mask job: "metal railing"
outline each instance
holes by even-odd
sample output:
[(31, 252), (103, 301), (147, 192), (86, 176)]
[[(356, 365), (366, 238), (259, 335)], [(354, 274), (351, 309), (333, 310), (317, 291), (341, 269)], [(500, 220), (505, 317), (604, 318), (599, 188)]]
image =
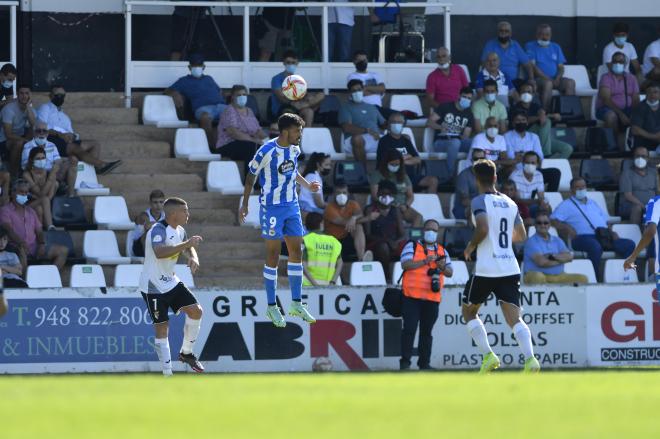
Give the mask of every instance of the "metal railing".
[[(137, 13), (134, 7), (141, 9), (171, 7), (226, 7), (237, 8), (242, 11), (243, 27), (243, 61), (206, 62), (206, 74), (213, 76), (221, 86), (226, 87), (236, 83), (241, 83), (251, 88), (270, 88), (270, 78), (282, 70), (281, 62), (258, 62), (250, 61), (250, 40), (253, 36), (250, 30), (250, 8), (289, 8), (294, 7), (321, 8), (322, 37), (321, 44), (322, 62), (305, 62), (300, 65), (298, 72), (306, 78), (311, 88), (328, 90), (332, 88), (345, 88), (345, 77), (355, 69), (351, 63), (330, 62), (328, 43), (328, 9), (336, 7), (371, 8), (384, 5), (384, 2), (335, 2), (307, 1), (293, 4), (285, 2), (203, 1), (125, 0), (125, 105), (130, 108), (133, 88), (163, 88), (169, 86), (179, 77), (186, 73), (187, 62), (179, 61), (137, 61), (132, 59), (132, 16)], [(421, 89), (429, 72), (429, 63), (371, 63), (372, 70), (379, 71), (388, 87), (394, 89)], [(442, 3), (438, 0), (430, 0), (426, 2), (416, 2), (400, 3), (401, 9), (429, 7), (442, 8), (444, 19), (444, 46), (450, 49), (450, 23), (451, 3)]]
[(9, 62), (16, 66), (17, 60), (17, 37), (16, 33), (17, 27), (17, 8), (20, 2), (16, 1), (0, 1), (0, 10), (4, 9), (8, 6), (10, 14), (9, 21), (9, 49), (10, 59), (7, 61), (0, 61), (0, 65)]

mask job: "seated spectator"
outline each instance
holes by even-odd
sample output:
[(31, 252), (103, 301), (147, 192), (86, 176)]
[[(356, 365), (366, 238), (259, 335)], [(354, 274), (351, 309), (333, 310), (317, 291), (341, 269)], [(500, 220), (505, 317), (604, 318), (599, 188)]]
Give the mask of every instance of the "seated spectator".
[(539, 24), (536, 33), (537, 40), (528, 42), (525, 46), (525, 49), (534, 69), (534, 75), (544, 109), (549, 112), (553, 89), (560, 91), (563, 95), (575, 95), (575, 82), (573, 79), (564, 77), (564, 67), (566, 59), (560, 46), (551, 40), (551, 28), (549, 24)]
[(612, 57), (615, 53), (620, 52), (624, 54), (624, 71), (630, 73), (630, 65), (632, 64), (635, 73), (641, 76), (641, 70), (637, 53), (634, 46), (627, 41), (629, 32), (629, 28), (628, 24), (620, 22), (614, 23), (612, 34), (612, 40), (604, 48), (602, 54), (602, 64), (611, 69), (612, 65)]
[[(453, 209), (454, 218), (459, 219), (466, 219), (470, 217), (471, 200), (479, 194), (473, 169), (471, 165), (459, 172), (456, 181), (456, 197)], [(470, 155), (471, 163), (472, 164), (479, 160), (486, 158), (485, 151), (479, 148), (473, 148)]]
[(336, 181), (334, 188), (334, 193), (331, 199), (327, 204), (324, 214), (324, 228), (326, 233), (333, 236), (340, 241), (342, 248), (342, 259), (348, 259), (355, 254), (358, 261), (367, 260), (373, 260), (373, 256), (371, 252), (365, 256), (365, 236), (362, 224), (366, 221), (362, 213), (362, 209), (357, 201), (353, 200), (349, 200), (349, 189), (345, 182), (341, 181)]
[(55, 144), (61, 157), (72, 156), (95, 167), (97, 173), (102, 175), (108, 173), (121, 164), (121, 160), (107, 162), (99, 159), (100, 147), (95, 141), (81, 141), (79, 135), (74, 132), (70, 118), (62, 109), (65, 100), (66, 92), (62, 85), (52, 85), (50, 93), (50, 102), (44, 104), (39, 107), (37, 111), (37, 119), (45, 122), (49, 131), (48, 141)]
[(378, 110), (385, 119), (394, 111), (383, 107), (382, 99), (386, 92), (386, 88), (381, 76), (378, 73), (367, 71), (368, 65), (368, 54), (363, 50), (358, 50), (353, 55), (353, 64), (355, 65), (356, 71), (349, 74), (347, 78), (347, 82), (356, 79), (361, 81), (363, 85), (363, 102), (376, 106)]
[(621, 174), (619, 181), (619, 190), (620, 194), (619, 213), (623, 218), (629, 219), (632, 224), (641, 225), (642, 216), (645, 208), (649, 200), (655, 196), (657, 191), (657, 182), (656, 173), (653, 168), (648, 166), (649, 156), (649, 151), (645, 148), (640, 146), (633, 149), (633, 164), (629, 166), (625, 166)]
[(486, 156), (485, 158), (496, 162), (501, 159), (506, 161), (507, 157), (507, 146), (506, 141), (503, 136), (499, 134), (498, 122), (495, 117), (488, 117), (485, 122), (484, 131), (476, 135), (473, 140), (468, 156), (468, 157), (472, 157), (472, 150), (479, 149), (484, 151)]
[(522, 65), (530, 81), (534, 78), (534, 72), (528, 56), (519, 43), (511, 38), (512, 34), (512, 29), (510, 23), (503, 21), (497, 24), (497, 38), (489, 40), (484, 47), (482, 51), (481, 58), (482, 64), (485, 62), (489, 53), (493, 52), (497, 53), (500, 59), (500, 70), (516, 84), (519, 69)]
[(310, 182), (318, 182), (320, 186), (319, 191), (313, 192), (301, 186), (299, 198), (300, 209), (303, 213), (316, 212), (322, 215), (326, 206), (323, 194), (323, 177), (327, 177), (332, 172), (332, 164), (330, 156), (324, 153), (314, 152), (310, 156), (306, 162), (305, 167), (301, 175)]
[(647, 47), (644, 53), (642, 69), (643, 74), (646, 81), (644, 83), (642, 87), (645, 91), (650, 83), (660, 83), (660, 25), (657, 26), (658, 39), (650, 43)]
[(388, 180), (382, 180), (378, 186), (377, 196), (372, 199), (372, 203), (366, 207), (364, 212), (366, 227), (366, 244), (368, 249), (373, 251), (374, 259), (382, 264), (387, 280), (391, 282), (391, 262), (398, 259), (404, 242), (404, 227), (400, 210), (393, 206), (394, 196), (397, 190), (396, 185)]
[(61, 186), (65, 185), (67, 194), (71, 197), (75, 195), (75, 183), (77, 175), (77, 167), (78, 161), (75, 157), (61, 158), (56, 145), (47, 140), (48, 131), (46, 123), (40, 120), (36, 122), (34, 131), (35, 137), (24, 145), (21, 160), (21, 166), (23, 170), (27, 169), (28, 159), (32, 148), (41, 147), (45, 150), (46, 159), (45, 170), (54, 172), (57, 180)]
[(298, 65), (298, 58), (295, 52), (288, 50), (283, 55), (284, 71), (274, 76), (271, 81), (271, 86), (272, 94), (270, 99), (272, 116), (275, 120), (281, 113), (281, 107), (291, 107), (305, 120), (305, 126), (312, 127), (314, 120), (314, 114), (319, 108), (325, 96), (322, 92), (308, 92), (302, 99), (294, 101), (288, 99), (282, 92), (281, 87), (285, 78), (296, 73)]
[(502, 101), (507, 107), (508, 105), (509, 96), (516, 99), (517, 95), (515, 86), (513, 85), (512, 78), (507, 77), (500, 69), (500, 62), (499, 55), (495, 52), (491, 52), (487, 54), (483, 69), (478, 72), (475, 83), (478, 95), (479, 98), (483, 97), (484, 90), (483, 90), (485, 81), (492, 80), (496, 82), (498, 87), (498, 96), (503, 98)]
[(213, 122), (218, 121), (220, 116), (227, 106), (221, 89), (212, 77), (203, 73), (205, 68), (204, 57), (200, 54), (194, 54), (190, 56), (189, 65), (190, 74), (179, 78), (176, 82), (166, 89), (164, 93), (173, 97), (176, 106), (180, 114), (183, 114), (184, 102), (184, 98), (189, 100), (195, 119), (199, 122), (199, 126), (204, 129), (209, 145), (215, 145), (215, 138), (213, 130)]
[(323, 218), (321, 214), (314, 212), (310, 212), (305, 219), (305, 226), (308, 233), (303, 238), (303, 286), (319, 286), (336, 285), (337, 281), (341, 274), (343, 263), (341, 255), (342, 251), (342, 245), (336, 238), (331, 235), (323, 233)]
[(0, 131), (0, 155), (3, 161), (9, 159), (9, 170), (12, 176), (18, 176), (20, 169), (21, 153), (24, 145), (32, 136), (32, 131), (28, 127), (34, 127), (36, 120), (36, 114), (32, 107), (31, 94), (30, 86), (25, 85), (20, 85), (17, 90), (18, 94), (18, 98), (7, 104), (3, 107), (0, 116), (2, 120), (2, 128)]
[(14, 93), (13, 86), (16, 79), (17, 73), (16, 67), (10, 63), (5, 63), (0, 69), (0, 110), (6, 105), (14, 100)]
[(520, 99), (514, 105), (511, 110), (513, 114), (522, 111), (526, 112), (529, 126), (529, 131), (538, 135), (540, 140), (544, 157), (551, 158), (569, 158), (573, 151), (573, 147), (569, 144), (560, 140), (553, 136), (552, 131), (552, 121), (557, 122), (561, 120), (561, 115), (558, 113), (546, 113), (544, 109), (536, 102), (533, 86), (529, 83), (525, 83), (520, 86)]
[(386, 121), (374, 105), (368, 104), (363, 101), (364, 95), (362, 81), (355, 79), (348, 81), (347, 88), (351, 95), (349, 101), (341, 107), (338, 116), (338, 121), (342, 128), (344, 135), (343, 151), (354, 156), (359, 161), (366, 163), (366, 157), (367, 153), (376, 153), (381, 134), (381, 129)]
[(27, 267), (28, 259), (37, 260), (48, 260), (60, 270), (64, 267), (68, 254), (68, 248), (58, 244), (53, 244), (46, 247), (46, 237), (42, 229), (42, 225), (35, 210), (28, 206), (29, 183), (22, 179), (18, 179), (13, 184), (10, 203), (0, 208), (0, 224), (8, 233), (11, 243), (17, 247), (19, 258), (23, 267)]
[(133, 242), (132, 245), (132, 251), (134, 256), (141, 257), (145, 257), (145, 248), (144, 244), (147, 233), (154, 224), (165, 219), (165, 214), (163, 209), (165, 198), (163, 191), (156, 189), (151, 192), (149, 196), (149, 203), (150, 207), (138, 214), (135, 220), (136, 226), (132, 233)]
[(508, 179), (501, 184), (501, 192), (515, 202), (518, 208), (521, 217), (526, 228), (532, 225), (533, 221), (528, 206), (519, 198), (517, 188), (515, 183), (512, 180)]
[(543, 174), (539, 171), (540, 159), (536, 152), (532, 151), (528, 151), (524, 153), (522, 160), (522, 168), (517, 169), (511, 174), (510, 178), (515, 184), (520, 201), (529, 207), (531, 218), (535, 217), (537, 212), (541, 210), (550, 211), (550, 207), (546, 202), (544, 198), (545, 187)]
[(7, 231), (0, 227), (0, 268), (2, 275), (2, 281), (4, 288), (28, 288), (27, 283), (22, 278), (24, 270), (18, 257), (15, 253), (7, 250), (7, 246), (9, 241), (9, 237)]
[(660, 83), (651, 83), (646, 89), (646, 100), (632, 110), (631, 123), (631, 133), (634, 137), (633, 143), (635, 147), (642, 146), (648, 149), (655, 150), (660, 144)]
[(403, 219), (415, 227), (421, 227), (422, 223), (422, 216), (415, 210), (411, 206), (414, 200), (414, 195), (412, 183), (405, 171), (405, 167), (402, 154), (397, 150), (388, 150), (384, 155), (382, 160), (377, 164), (377, 169), (372, 172), (369, 177), (369, 181), (371, 188), (371, 195), (372, 199), (376, 199), (380, 186), (381, 181), (386, 180), (391, 182), (395, 188), (393, 204), (401, 213)]
[(474, 102), (472, 106), (472, 111), (474, 118), (475, 133), (482, 133), (487, 118), (494, 117), (497, 122), (500, 133), (505, 133), (508, 128), (508, 117), (506, 108), (497, 98), (498, 88), (497, 84), (494, 80), (490, 79), (484, 82), (484, 92), (483, 97)]
[(29, 188), (31, 199), (28, 205), (34, 208), (37, 212), (44, 227), (48, 229), (53, 228), (51, 205), (52, 200), (56, 193), (59, 186), (56, 177), (60, 163), (55, 163), (50, 171), (46, 169), (47, 165), (47, 156), (44, 148), (39, 146), (31, 149), (29, 153), (28, 161), (22, 177), (29, 183)]
[(449, 170), (453, 172), (459, 152), (468, 152), (472, 142), (471, 136), (474, 123), (474, 117), (470, 108), (473, 94), (471, 87), (466, 87), (461, 90), (459, 98), (454, 102), (443, 104), (431, 109), (427, 124), (427, 126), (435, 130), (435, 134), (433, 146), (433, 151), (447, 153), (447, 165)]
[[(630, 119), (632, 108), (636, 107), (639, 103), (639, 88), (637, 80), (632, 74), (625, 72), (624, 67), (625, 55), (621, 52), (616, 52), (612, 57), (612, 64), (609, 72), (605, 74), (601, 77), (596, 105), (596, 115), (598, 119), (605, 122), (605, 126), (611, 128), (617, 136), (622, 134), (626, 127), (630, 126)], [(623, 149), (623, 139), (618, 139), (619, 148)]]
[[(552, 224), (563, 238), (571, 240), (573, 250), (586, 252), (593, 265), (596, 274), (600, 274), (600, 265), (603, 249), (596, 236), (596, 228), (607, 228), (608, 213), (603, 211), (596, 203), (587, 196), (587, 189), (585, 180), (580, 177), (576, 177), (571, 180), (571, 197), (559, 204), (551, 216)], [(628, 257), (632, 252), (635, 246), (634, 242), (628, 239), (619, 239), (616, 233), (612, 232), (614, 237), (613, 244), (613, 250), (621, 257)]]
[(433, 108), (446, 103), (453, 103), (459, 99), (460, 91), (469, 85), (465, 72), (459, 65), (451, 63), (451, 56), (447, 48), (442, 47), (437, 50), (437, 61), (438, 67), (428, 75), (426, 83), (426, 95), (429, 105)]
[(396, 112), (392, 112), (388, 120), (388, 132), (378, 141), (377, 158), (377, 163), (381, 162), (384, 158), (387, 151), (396, 150), (400, 152), (403, 156), (406, 172), (412, 183), (414, 189), (419, 188), (427, 193), (437, 193), (438, 183), (438, 178), (434, 176), (424, 176), (421, 169), (422, 161), (409, 136), (401, 134), (406, 121), (402, 113)]
[(573, 260), (573, 255), (566, 246), (563, 240), (558, 237), (550, 235), (549, 231), (550, 225), (550, 220), (546, 211), (539, 211), (535, 220), (536, 233), (527, 239), (524, 248), (524, 283), (529, 284), (562, 283), (569, 284), (583, 284), (589, 282), (584, 274), (573, 274), (564, 272), (564, 265)]

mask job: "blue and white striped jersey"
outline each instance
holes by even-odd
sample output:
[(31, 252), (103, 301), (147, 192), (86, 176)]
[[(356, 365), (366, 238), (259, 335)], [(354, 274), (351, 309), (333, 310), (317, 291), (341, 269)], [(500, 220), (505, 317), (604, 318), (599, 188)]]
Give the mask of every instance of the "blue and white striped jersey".
[[(645, 222), (644, 220), (645, 226), (653, 222), (658, 228), (658, 229), (654, 238), (654, 242), (656, 253), (656, 255), (660, 255), (659, 248), (660, 250), (660, 236), (658, 235), (660, 232), (660, 196), (655, 196), (654, 198), (650, 199), (646, 207)], [(655, 266), (654, 268), (656, 274), (660, 272), (659, 264), (660, 258), (656, 257), (655, 262)]]
[(258, 177), (261, 190), (260, 202), (262, 206), (294, 204), (298, 202), (296, 177), (298, 173), (297, 160), (301, 152), (299, 147), (295, 145), (287, 147), (282, 147), (277, 144), (277, 138), (270, 140), (259, 148), (249, 165), (249, 171)]

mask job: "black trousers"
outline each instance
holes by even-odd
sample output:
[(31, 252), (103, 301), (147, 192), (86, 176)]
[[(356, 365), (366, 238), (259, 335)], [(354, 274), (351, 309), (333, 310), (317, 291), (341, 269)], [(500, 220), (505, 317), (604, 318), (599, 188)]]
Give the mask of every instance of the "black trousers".
[(233, 141), (224, 145), (216, 150), (217, 153), (221, 154), (223, 158), (227, 157), (234, 161), (242, 161), (245, 173), (247, 171), (248, 165), (254, 156), (258, 147), (256, 143), (248, 141), (238, 140)]
[(432, 348), (432, 329), (438, 317), (439, 309), (439, 303), (437, 302), (411, 298), (404, 295), (402, 307), (403, 328), (401, 338), (401, 366), (410, 366), (414, 340), (419, 325), (418, 361), (417, 365), (421, 368), (429, 366)]

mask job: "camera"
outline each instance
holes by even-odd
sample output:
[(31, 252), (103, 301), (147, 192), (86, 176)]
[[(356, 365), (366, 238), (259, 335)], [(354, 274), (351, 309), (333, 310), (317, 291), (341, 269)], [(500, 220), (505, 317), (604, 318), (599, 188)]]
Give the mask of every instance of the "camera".
[(440, 281), (439, 277), (441, 272), (440, 268), (429, 268), (427, 272), (427, 276), (431, 277), (431, 290), (436, 293), (440, 291)]

